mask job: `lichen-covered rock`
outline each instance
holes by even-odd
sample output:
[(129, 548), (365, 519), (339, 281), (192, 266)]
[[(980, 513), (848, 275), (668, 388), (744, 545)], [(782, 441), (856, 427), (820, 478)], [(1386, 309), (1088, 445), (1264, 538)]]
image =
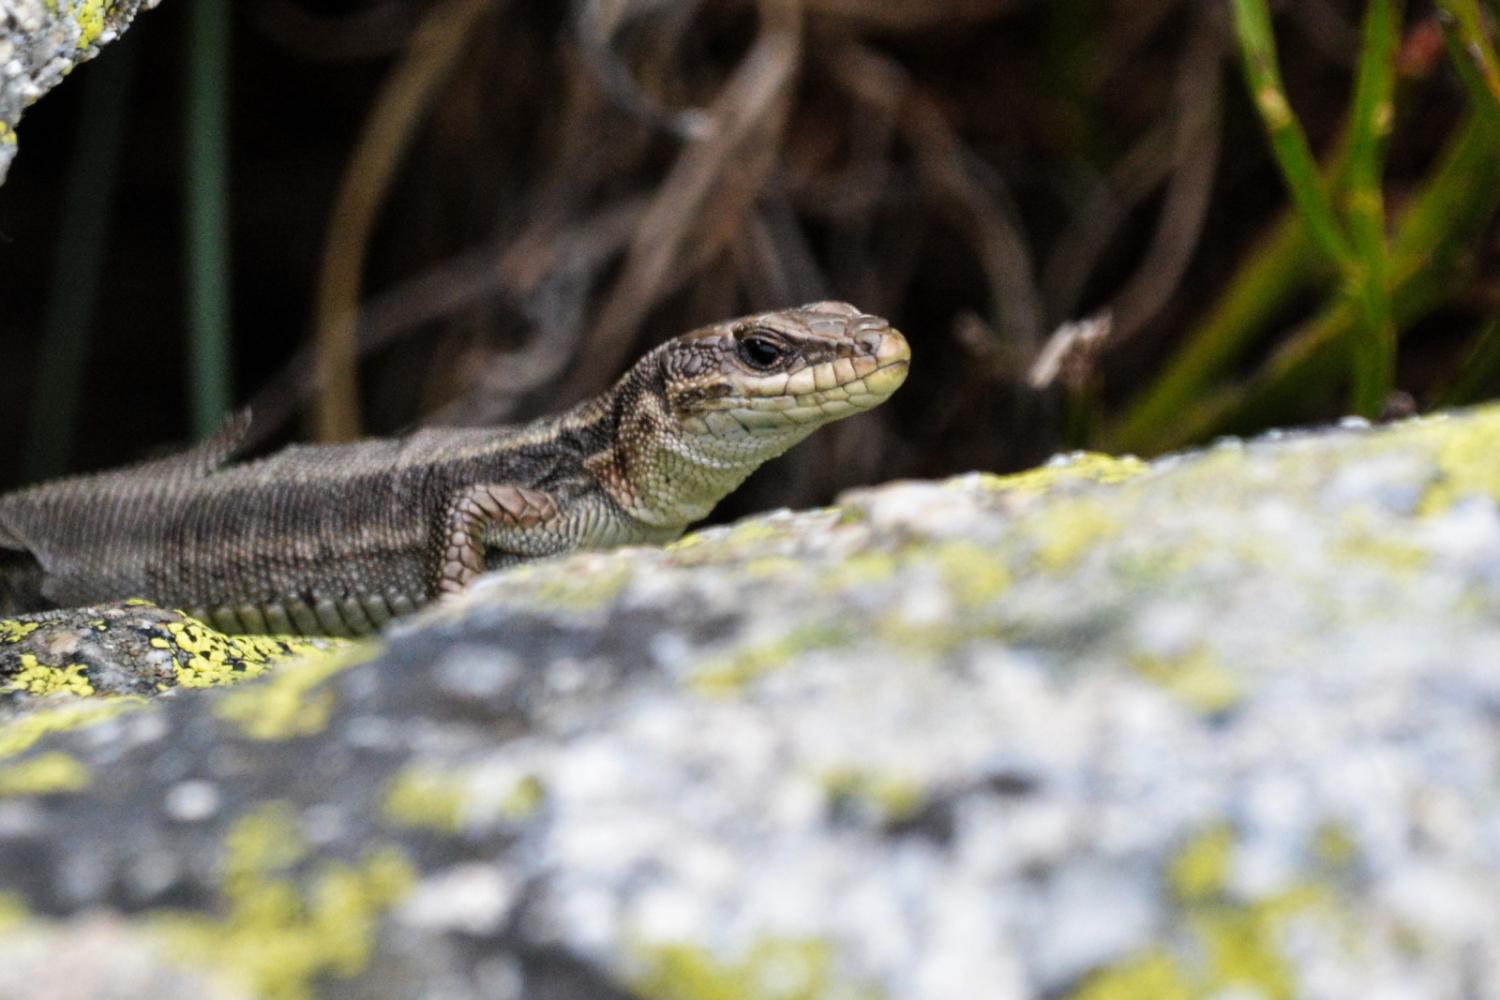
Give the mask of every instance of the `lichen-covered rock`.
[(160, 0), (0, 0), (0, 185), (4, 180), (17, 146), (16, 129), (24, 110), (57, 84), (80, 63), (96, 55), (101, 47), (122, 33), (140, 10), (154, 7)]
[(153, 975), (208, 978), (224, 993), (268, 997), (912, 998), (1468, 997), (1500, 994), (1500, 499), (1500, 408), (1370, 430), (1355, 427), (1222, 446), (1149, 464), (1083, 455), (1022, 476), (897, 484), (852, 494), (831, 510), (766, 515), (656, 549), (577, 555), (496, 575), (389, 636), (384, 649), (323, 656), (232, 687), (108, 701), (52, 696), (0, 727), (0, 928), (0, 963), (11, 936), (56, 931), (89, 912), (129, 929), (94, 953), (150, 946)]

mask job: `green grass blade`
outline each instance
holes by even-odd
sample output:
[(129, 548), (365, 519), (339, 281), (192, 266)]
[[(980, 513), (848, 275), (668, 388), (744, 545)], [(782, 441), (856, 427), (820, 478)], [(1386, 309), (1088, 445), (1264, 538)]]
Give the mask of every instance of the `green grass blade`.
[(230, 365), (230, 256), (228, 210), (228, 77), (230, 53), (230, 13), (228, 0), (193, 0), (189, 7), (188, 92), (186, 96), (187, 164), (185, 199), (187, 238), (187, 278), (191, 406), (194, 431), (199, 438), (209, 436), (218, 428), (231, 406)]

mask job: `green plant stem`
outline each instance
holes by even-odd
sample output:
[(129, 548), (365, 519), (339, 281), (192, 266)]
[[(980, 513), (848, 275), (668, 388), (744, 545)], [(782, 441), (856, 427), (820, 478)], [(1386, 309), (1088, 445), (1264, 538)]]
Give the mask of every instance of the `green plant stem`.
[(1237, 32), (1242, 51), (1244, 68), (1251, 95), (1268, 135), (1275, 158), (1298, 211), (1305, 221), (1314, 243), (1343, 271), (1352, 270), (1355, 265), (1354, 251), (1337, 220), (1332, 201), (1325, 190), (1315, 160), (1300, 123), (1291, 109), (1280, 77), (1270, 15), (1264, 0), (1233, 0)]
[(1444, 31), (1450, 54), (1460, 74), (1464, 74), (1466, 69), (1475, 76), (1468, 83), (1476, 85), (1489, 95), (1489, 100), (1500, 105), (1500, 62), (1484, 28), (1484, 16), (1475, 0), (1438, 0), (1438, 8), (1444, 15)]
[[(1398, 329), (1409, 325), (1445, 300), (1472, 265), (1470, 248), (1500, 205), (1500, 133), (1492, 113), (1477, 111), (1457, 129), (1423, 187), (1411, 200), (1393, 239), (1391, 278), (1393, 319)], [(1320, 387), (1333, 384), (1348, 364), (1349, 329), (1361, 320), (1354, 303), (1336, 298), (1324, 311), (1298, 328), (1251, 380), (1212, 393), (1169, 424), (1158, 428), (1151, 442), (1154, 449), (1164, 450), (1220, 433), (1251, 431), (1285, 418)]]
[(1493, 317), (1483, 323), (1474, 338), (1471, 347), (1459, 369), (1455, 381), (1439, 394), (1435, 402), (1437, 407), (1451, 407), (1471, 404), (1490, 397), (1500, 376), (1500, 317)]
[(189, 5), (188, 90), (186, 97), (187, 157), (186, 199), (188, 315), (190, 343), (190, 398), (194, 430), (198, 437), (210, 436), (217, 429), (231, 405), (230, 366), (230, 251), (228, 213), (228, 116), (227, 83), (230, 54), (230, 13), (228, 0), (195, 0)]
[(66, 180), (48, 300), (23, 450), (22, 473), (26, 481), (52, 478), (68, 470), (76, 437), (79, 403), (100, 284), (133, 73), (134, 47), (127, 38), (81, 71), (82, 105)]
[(1386, 149), (1394, 115), (1394, 63), (1401, 12), (1399, 0), (1370, 0), (1363, 26), (1361, 53), (1354, 102), (1349, 178), (1346, 213), (1351, 236), (1361, 267), (1354, 282), (1364, 321), (1363, 336), (1355, 335), (1352, 405), (1355, 411), (1374, 417), (1383, 407), (1394, 384), (1396, 332), (1391, 313), (1385, 207), (1382, 187)]

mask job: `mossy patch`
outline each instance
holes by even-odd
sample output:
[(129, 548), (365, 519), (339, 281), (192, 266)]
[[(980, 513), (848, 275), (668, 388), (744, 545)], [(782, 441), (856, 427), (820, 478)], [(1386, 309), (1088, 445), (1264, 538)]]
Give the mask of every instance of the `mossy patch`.
[(738, 960), (722, 961), (700, 947), (685, 944), (657, 946), (642, 950), (638, 960), (644, 968), (631, 984), (634, 992), (647, 1000), (880, 1000), (882, 993), (840, 980), (833, 948), (823, 941), (803, 939), (765, 939), (754, 944)]
[(364, 970), (371, 959), (379, 918), (408, 893), (417, 878), (413, 865), (392, 847), (370, 851), (356, 864), (337, 862), (303, 865), (308, 852), (290, 805), (271, 802), (240, 819), (224, 838), (222, 909), (218, 914), (164, 913), (149, 920), (169, 950), (183, 960), (211, 969), (265, 1000), (311, 1000), (319, 977), (350, 978)]

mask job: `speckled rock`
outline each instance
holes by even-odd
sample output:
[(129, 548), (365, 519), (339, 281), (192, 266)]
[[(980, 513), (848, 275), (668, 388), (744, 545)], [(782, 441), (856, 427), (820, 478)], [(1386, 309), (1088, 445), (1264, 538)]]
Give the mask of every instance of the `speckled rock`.
[(355, 647), (227, 688), (114, 700), (51, 696), (0, 727), (0, 927), (0, 943), (94, 913), (129, 929), (91, 954), (151, 946), (153, 975), (207, 978), (228, 996), (723, 1000), (1290, 997), (1464, 998), (1500, 995), (1500, 408), (1371, 429), (1356, 426), (1224, 445), (1151, 463), (1077, 455), (1026, 475), (893, 484), (848, 495), (834, 509), (765, 515), (661, 548), (578, 555), (498, 574), (390, 635), (379, 652)]
[(3, 183), (17, 147), (17, 126), (25, 109), (56, 85), (79, 64), (96, 55), (101, 47), (121, 34), (140, 10), (154, 7), (160, 0), (0, 0), (0, 183)]

